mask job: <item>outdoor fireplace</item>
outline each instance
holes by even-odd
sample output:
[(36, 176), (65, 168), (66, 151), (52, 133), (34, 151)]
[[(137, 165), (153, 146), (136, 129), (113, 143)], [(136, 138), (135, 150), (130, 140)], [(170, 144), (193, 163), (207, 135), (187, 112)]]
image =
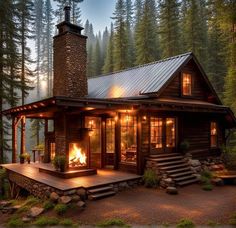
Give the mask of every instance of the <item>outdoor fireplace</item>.
[(84, 143), (84, 141), (76, 142), (69, 143), (69, 169), (85, 168), (88, 167), (88, 146), (86, 141), (86, 139)]

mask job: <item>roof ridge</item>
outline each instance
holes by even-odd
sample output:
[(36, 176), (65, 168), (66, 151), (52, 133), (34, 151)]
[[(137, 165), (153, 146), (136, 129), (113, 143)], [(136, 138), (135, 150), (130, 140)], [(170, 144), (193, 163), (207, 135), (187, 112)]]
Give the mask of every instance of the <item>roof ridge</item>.
[(102, 77), (108, 76), (119, 73), (135, 69), (143, 67), (150, 65), (151, 65), (162, 62), (169, 61), (169, 60), (179, 58), (184, 56), (194, 54), (191, 52), (192, 51), (188, 52), (178, 55), (162, 59), (148, 63), (140, 65), (139, 65), (125, 69), (121, 70), (108, 73), (95, 76), (90, 77), (87, 79), (90, 79)]

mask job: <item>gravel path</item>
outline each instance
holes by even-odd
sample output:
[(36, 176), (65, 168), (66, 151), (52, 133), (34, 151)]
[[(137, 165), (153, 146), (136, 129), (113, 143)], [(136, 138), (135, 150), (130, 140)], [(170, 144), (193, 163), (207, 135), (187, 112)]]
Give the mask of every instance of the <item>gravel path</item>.
[(152, 224), (175, 223), (183, 218), (189, 218), (198, 224), (207, 224), (210, 220), (222, 224), (227, 224), (228, 221), (233, 212), (236, 212), (236, 186), (215, 187), (212, 191), (203, 191), (199, 185), (191, 185), (191, 186), (180, 188), (178, 195), (167, 195), (164, 190), (147, 189), (143, 187), (139, 187), (131, 190), (127, 190), (119, 193), (115, 196), (97, 201), (89, 201), (85, 210), (79, 214), (78, 219), (84, 223), (95, 224), (100, 221), (110, 218), (120, 218), (130, 224), (146, 224), (144, 225)]

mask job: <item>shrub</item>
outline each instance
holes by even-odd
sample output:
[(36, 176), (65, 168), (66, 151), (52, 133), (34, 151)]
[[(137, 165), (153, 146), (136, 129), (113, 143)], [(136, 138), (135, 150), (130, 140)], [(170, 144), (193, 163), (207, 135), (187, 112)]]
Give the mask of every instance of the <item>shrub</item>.
[(213, 185), (209, 183), (205, 184), (202, 186), (203, 191), (204, 190), (207, 191), (211, 191), (213, 189)]
[(45, 201), (43, 205), (43, 207), (45, 210), (49, 210), (53, 208), (54, 208), (55, 205), (50, 201), (48, 200), (49, 201)]
[(54, 211), (59, 215), (63, 215), (67, 210), (67, 205), (63, 204), (58, 204), (54, 207)]
[(59, 224), (59, 220), (56, 218), (49, 217), (43, 216), (39, 218), (34, 222), (34, 225), (39, 226), (54, 226)]
[(32, 196), (29, 196), (24, 204), (26, 207), (26, 205), (31, 206), (38, 204), (40, 201), (41, 200), (37, 198)]
[(54, 167), (55, 167), (56, 170), (60, 170), (62, 172), (66, 171), (65, 170), (66, 161), (66, 157), (63, 155), (58, 155), (56, 156), (55, 156), (52, 162)]
[(113, 226), (122, 227), (131, 227), (122, 220), (120, 219), (109, 219), (107, 220), (106, 220), (97, 224), (98, 227), (109, 227)]
[(186, 140), (182, 141), (180, 144), (180, 148), (182, 152), (186, 153), (188, 150), (190, 146), (189, 142)]
[(14, 217), (10, 218), (10, 219), (7, 224), (8, 227), (24, 227), (25, 226), (24, 222), (19, 218), (17, 217)]
[(221, 156), (226, 168), (231, 170), (235, 170), (236, 168), (236, 147), (224, 147), (222, 148), (222, 152)]
[(62, 222), (61, 220), (59, 224), (63, 226), (73, 226), (74, 225), (72, 220), (70, 219), (63, 219)]
[(229, 219), (229, 224), (232, 225), (236, 225), (236, 213), (233, 213), (231, 216), (230, 221)]
[(178, 228), (191, 228), (195, 227), (195, 224), (189, 219), (181, 219), (176, 226)]
[(207, 225), (213, 227), (220, 225), (220, 224), (211, 220), (209, 220), (208, 222), (207, 220)]
[(149, 188), (156, 187), (157, 187), (159, 183), (159, 179), (156, 174), (153, 170), (145, 170), (143, 177), (144, 185), (144, 186)]

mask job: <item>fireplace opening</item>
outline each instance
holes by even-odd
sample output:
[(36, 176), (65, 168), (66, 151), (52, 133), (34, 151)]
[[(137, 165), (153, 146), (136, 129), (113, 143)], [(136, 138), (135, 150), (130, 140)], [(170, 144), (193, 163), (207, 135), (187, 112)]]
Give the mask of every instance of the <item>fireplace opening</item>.
[(88, 152), (87, 154), (88, 149), (86, 143), (81, 142), (79, 143), (69, 143), (69, 168), (84, 168), (88, 167)]

